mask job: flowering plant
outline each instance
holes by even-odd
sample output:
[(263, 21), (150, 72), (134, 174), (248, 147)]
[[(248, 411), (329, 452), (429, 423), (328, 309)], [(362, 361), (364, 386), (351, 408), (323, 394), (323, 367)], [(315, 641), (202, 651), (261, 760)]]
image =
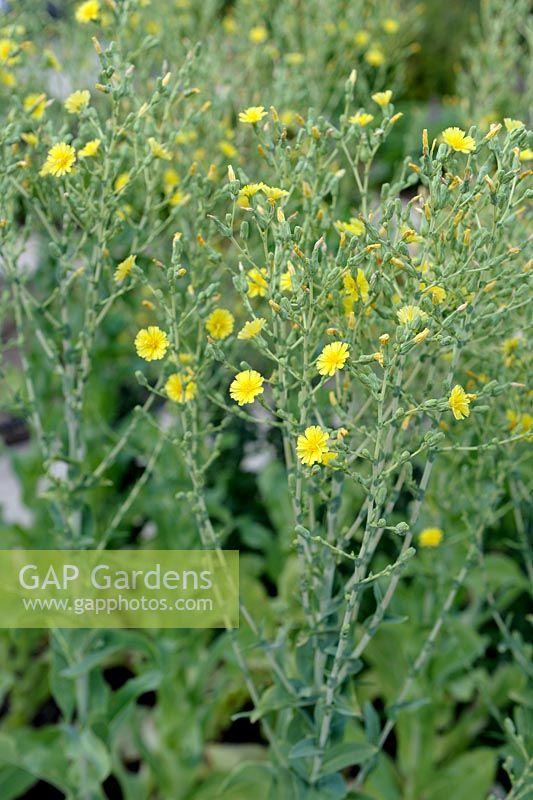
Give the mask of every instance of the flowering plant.
[[(390, 171), (384, 154), (412, 123), (400, 109), (419, 11), (405, 17), (367, 2), (308, 2), (305, 26), (297, 4), (243, 3), (222, 14), (218, 3), (176, 2), (171, 15), (181, 35), (177, 46), (162, 3), (85, 0), (65, 19), (38, 22), (23, 3), (3, 20), (0, 47), (2, 106), (0, 196), (3, 341), (0, 356), (4, 410), (26, 426), (30, 445), (16, 460), (34, 525), (3, 523), (5, 547), (241, 549), (241, 629), (216, 636), (208, 632), (53, 631), (46, 643), (35, 633), (2, 642), (3, 661), (47, 652), (28, 673), (58, 713), (52, 724), (31, 728), (37, 708), (22, 693), (15, 667), (6, 671), (10, 710), (0, 733), (0, 784), (9, 800), (40, 779), (72, 798), (105, 798), (116, 784), (127, 798), (280, 797), (284, 799), (442, 797), (486, 798), (498, 781), (518, 800), (531, 776), (525, 716), (530, 655), (522, 601), (533, 573), (525, 517), (528, 446), (532, 438), (528, 305), (531, 268), (527, 223), (532, 139), (521, 108), (498, 108), (497, 120), (472, 119), (472, 104), (459, 108), (453, 125), (420, 126), (414, 144)], [(241, 724), (248, 737), (233, 748), (223, 737)], [(108, 677), (118, 663), (128, 673), (118, 689)], [(153, 709), (139, 700), (157, 692)], [(499, 20), (484, 10), (486, 26)]]

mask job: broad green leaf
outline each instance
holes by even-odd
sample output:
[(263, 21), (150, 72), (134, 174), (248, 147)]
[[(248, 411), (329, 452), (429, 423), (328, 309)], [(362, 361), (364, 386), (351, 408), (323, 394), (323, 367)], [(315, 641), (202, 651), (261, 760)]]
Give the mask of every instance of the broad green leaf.
[(370, 744), (348, 743), (343, 743), (334, 746), (328, 750), (324, 757), (321, 773), (323, 775), (339, 772), (348, 767), (355, 765), (359, 765), (364, 763), (374, 756), (377, 751), (374, 745)]

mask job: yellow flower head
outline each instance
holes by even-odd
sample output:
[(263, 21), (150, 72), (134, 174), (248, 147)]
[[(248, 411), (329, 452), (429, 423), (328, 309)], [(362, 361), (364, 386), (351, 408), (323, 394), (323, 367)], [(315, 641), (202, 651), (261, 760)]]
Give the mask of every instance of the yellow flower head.
[(356, 45), (360, 47), (364, 47), (370, 41), (370, 35), (366, 30), (362, 30), (355, 33), (353, 41)]
[(528, 413), (523, 413), (520, 420), (522, 428), (525, 433), (529, 433), (533, 426), (533, 416)]
[(90, 92), (87, 90), (77, 90), (70, 95), (64, 102), (64, 106), (68, 113), (75, 114), (79, 114), (81, 110), (87, 107), (90, 101)]
[(448, 402), (450, 407), (456, 420), (461, 420), (468, 417), (470, 414), (469, 404), (470, 406), (470, 396), (466, 394), (462, 386), (456, 385), (452, 390)]
[(392, 90), (387, 90), (385, 91), (379, 92), (372, 94), (372, 99), (382, 108), (389, 104), (392, 97)]
[(291, 52), (286, 55), (286, 62), (292, 66), (297, 66), (305, 62), (305, 57), (303, 53), (299, 52)]
[(152, 154), (157, 158), (167, 160), (171, 160), (172, 156), (169, 150), (152, 137), (148, 138), (148, 144)]
[(21, 133), (21, 139), (25, 142), (31, 147), (36, 147), (39, 141), (38, 137), (35, 133), (31, 132)]
[(130, 255), (125, 259), (119, 263), (114, 273), (114, 278), (115, 282), (119, 283), (125, 280), (125, 279), (130, 273), (132, 269), (135, 264), (136, 256), (134, 255)]
[(138, 355), (146, 361), (159, 360), (163, 358), (169, 346), (168, 338), (166, 333), (156, 326), (149, 326), (148, 328), (140, 330), (137, 334), (135, 340), (135, 347)]
[(441, 303), (446, 299), (447, 294), (444, 288), (439, 286), (434, 286), (427, 290), (431, 294), (432, 302), (435, 306)]
[(126, 185), (129, 181), (129, 172), (121, 172), (117, 177), (114, 183), (114, 189), (118, 192), (122, 190)]
[(363, 222), (359, 219), (352, 217), (349, 222), (336, 221), (335, 226), (339, 233), (348, 233), (352, 236), (361, 236), (365, 230), (365, 226)]
[(421, 547), (426, 547), (433, 548), (438, 547), (442, 540), (443, 536), (442, 530), (436, 527), (428, 527), (423, 530), (419, 535), (419, 543)]
[(237, 204), (241, 207), (246, 208), (250, 208), (250, 199), (255, 196), (258, 192), (262, 191), (264, 185), (261, 181), (260, 183), (247, 184), (239, 189), (239, 194), (237, 200)]
[(406, 325), (412, 322), (425, 320), (427, 318), (427, 314), (417, 306), (411, 305), (405, 305), (398, 310), (397, 315), (400, 324)]
[(64, 142), (57, 143), (49, 150), (46, 161), (40, 173), (44, 175), (50, 174), (56, 177), (60, 177), (67, 173), (71, 173), (72, 167), (76, 160), (76, 152), (74, 148)]
[(75, 17), (78, 22), (84, 24), (98, 20), (100, 12), (100, 4), (98, 0), (86, 0), (76, 8)]
[(249, 33), (249, 39), (252, 43), (259, 44), (263, 43), (267, 39), (268, 35), (267, 29), (263, 26), (256, 26), (252, 27)]
[(350, 117), (349, 116), (348, 122), (351, 124), (357, 125), (361, 127), (364, 127), (371, 122), (374, 118), (372, 114), (364, 112), (358, 112)]
[(292, 277), (290, 271), (285, 271), (287, 272), (283, 272), (280, 278), (280, 290), (283, 292), (288, 292), (292, 291), (293, 286), (292, 285)]
[(229, 158), (234, 158), (238, 152), (234, 145), (224, 139), (223, 141), (219, 142), (218, 147), (220, 151), (224, 155)]
[(387, 18), (382, 21), (382, 27), (384, 31), (388, 34), (392, 34), (396, 33), (399, 29), (399, 23), (395, 20), (391, 18)]
[(351, 302), (354, 302), (360, 299), (364, 303), (368, 302), (369, 292), (369, 284), (362, 269), (358, 268), (355, 280), (350, 273), (346, 274), (343, 279), (344, 288)]
[(473, 152), (476, 146), (474, 138), (467, 135), (464, 131), (457, 127), (449, 127), (442, 132), (442, 139), (449, 147), (455, 151), (467, 154)]
[(247, 321), (239, 332), (237, 338), (241, 340), (249, 340), (255, 338), (262, 330), (267, 321), (263, 318), (258, 318), (251, 321)]
[(380, 49), (376, 47), (372, 47), (366, 52), (365, 57), (365, 61), (370, 65), (374, 67), (378, 67), (382, 65), (385, 61), (385, 57), (383, 53)]
[(46, 106), (46, 94), (29, 94), (24, 98), (23, 105), (25, 110), (30, 112), (31, 116), (36, 119), (41, 119), (44, 113)]
[(18, 57), (13, 54), (17, 52), (18, 46), (15, 41), (7, 38), (0, 38), (0, 64), (6, 64), (10, 65), (17, 63)]
[(165, 384), (165, 390), (170, 400), (177, 403), (184, 404), (194, 399), (197, 392), (197, 386), (195, 382), (191, 380), (187, 380), (178, 373), (170, 375)]
[(343, 368), (349, 356), (349, 349), (347, 344), (343, 342), (337, 341), (326, 345), (323, 349), (317, 360), (317, 368), (320, 375), (327, 376), (333, 376), (337, 371)]
[(81, 158), (94, 157), (98, 151), (101, 141), (99, 138), (96, 138), (87, 142), (83, 148), (78, 152), (78, 157)]
[(504, 118), (504, 124), (507, 131), (511, 132), (516, 129), (523, 128), (525, 124), (521, 121), (516, 119), (508, 118)]
[(533, 150), (530, 148), (525, 148), (525, 149), (519, 151), (519, 160), (522, 162), (529, 161), (533, 160)]
[(273, 206), (283, 197), (287, 196), (290, 193), (286, 190), (284, 190), (277, 187), (271, 187), (267, 185), (263, 184), (261, 190), (265, 196), (268, 202)]
[(263, 106), (252, 106), (239, 113), (239, 121), (243, 123), (250, 124), (254, 124), (260, 122), (267, 113)]
[(430, 333), (430, 329), (426, 327), (421, 331), (414, 336), (413, 341), (418, 344), (422, 343), (428, 337)]
[(305, 430), (303, 435), (298, 436), (297, 443), (297, 453), (298, 457), (302, 463), (310, 466), (315, 463), (322, 463), (324, 457), (328, 452), (327, 443), (330, 435), (318, 426), (310, 426)]
[(250, 297), (265, 296), (268, 288), (268, 283), (264, 276), (267, 275), (267, 270), (264, 268), (260, 270), (256, 268), (252, 268), (247, 272), (248, 290), (248, 294)]
[(211, 336), (216, 339), (225, 339), (232, 333), (234, 326), (234, 317), (227, 309), (221, 308), (217, 308), (208, 317), (205, 324), (206, 329)]
[(231, 398), (241, 406), (245, 404), (249, 404), (254, 402), (256, 396), (264, 392), (263, 384), (264, 380), (263, 376), (255, 370), (246, 370), (237, 374), (231, 384), (229, 390)]

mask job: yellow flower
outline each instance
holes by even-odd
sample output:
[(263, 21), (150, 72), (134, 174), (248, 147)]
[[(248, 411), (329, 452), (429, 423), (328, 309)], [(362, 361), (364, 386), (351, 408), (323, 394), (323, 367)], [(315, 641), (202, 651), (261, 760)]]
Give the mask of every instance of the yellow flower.
[(251, 321), (247, 321), (239, 332), (237, 338), (241, 340), (247, 340), (255, 338), (262, 330), (267, 321), (263, 318), (257, 318)]
[(237, 200), (237, 204), (241, 207), (247, 208), (250, 207), (250, 199), (263, 189), (264, 184), (261, 182), (259, 183), (247, 184), (239, 189), (239, 194)]
[(268, 35), (267, 29), (263, 26), (256, 26), (252, 27), (249, 33), (249, 39), (252, 43), (259, 44), (263, 43), (267, 39)]
[(364, 112), (357, 112), (356, 114), (348, 118), (349, 123), (363, 127), (370, 123), (374, 118), (372, 114)]
[(533, 150), (530, 148), (525, 148), (525, 149), (519, 151), (519, 159), (521, 162), (533, 160)]
[(0, 63), (11, 65), (17, 62), (18, 58), (17, 56), (12, 54), (16, 52), (18, 48), (18, 46), (15, 41), (5, 38), (0, 38)]
[(179, 190), (174, 193), (170, 197), (168, 202), (173, 206), (182, 206), (187, 204), (191, 198), (191, 194), (185, 194)]
[(31, 147), (36, 147), (39, 141), (38, 137), (35, 133), (31, 132), (21, 133), (21, 139), (25, 142)]
[(140, 330), (137, 334), (135, 340), (135, 347), (138, 355), (146, 361), (159, 360), (163, 358), (169, 346), (168, 338), (166, 333), (156, 326), (149, 326), (148, 328)]
[(223, 18), (222, 23), (224, 29), (226, 33), (231, 34), (238, 32), (238, 27), (237, 23), (233, 17), (228, 14)]
[(64, 103), (64, 106), (68, 113), (75, 114), (79, 114), (81, 110), (87, 107), (90, 101), (90, 92), (87, 90), (77, 90), (67, 97)]
[(517, 425), (519, 421), (519, 416), (517, 412), (511, 409), (507, 409), (505, 413), (509, 424), (509, 431), (513, 431)]
[(74, 148), (64, 142), (57, 143), (49, 150), (46, 161), (41, 171), (42, 175), (50, 174), (56, 177), (60, 177), (67, 173), (71, 173), (72, 167), (76, 160), (76, 152)]
[(310, 426), (305, 430), (303, 435), (298, 436), (297, 443), (297, 453), (298, 457), (302, 463), (310, 466), (315, 463), (321, 463), (327, 452), (328, 454), (327, 443), (330, 435), (318, 426)]
[(31, 116), (38, 120), (42, 118), (46, 107), (46, 94), (28, 94), (23, 101), (24, 110), (30, 111)]
[(121, 172), (117, 177), (114, 184), (114, 189), (118, 192), (122, 190), (126, 185), (129, 181), (129, 172)]
[(291, 52), (286, 55), (286, 61), (289, 65), (293, 66), (297, 66), (304, 63), (305, 58), (303, 53), (297, 52)]
[(336, 221), (335, 226), (340, 233), (348, 233), (352, 236), (360, 236), (364, 233), (365, 229), (364, 223), (360, 220), (352, 217), (349, 222)]
[(254, 402), (256, 396), (264, 392), (263, 384), (264, 378), (256, 370), (246, 370), (237, 374), (231, 384), (229, 390), (231, 398), (241, 406), (245, 404), (249, 404)]
[(533, 426), (533, 416), (528, 413), (523, 413), (521, 417), (521, 424), (524, 432), (529, 433)]
[(0, 69), (0, 83), (5, 86), (10, 87), (14, 86), (16, 82), (14, 75), (10, 71)]
[(264, 268), (260, 270), (256, 268), (253, 268), (247, 272), (248, 288), (248, 293), (249, 297), (265, 296), (268, 288), (268, 284), (264, 276), (267, 275), (267, 270)]
[(349, 356), (348, 344), (338, 341), (329, 344), (325, 346), (317, 360), (317, 368), (320, 375), (327, 376), (333, 376), (338, 370), (343, 369), (346, 362)]
[(252, 106), (254, 107), (249, 107), (242, 112), (239, 113), (239, 121), (243, 123), (250, 124), (254, 124), (261, 121), (267, 113), (263, 106)]
[(114, 274), (114, 278), (115, 282), (119, 283), (125, 280), (125, 279), (130, 273), (132, 269), (135, 264), (136, 256), (134, 255), (130, 255), (125, 259), (119, 263), (115, 270)]
[(166, 160), (171, 160), (172, 156), (169, 150), (158, 142), (151, 136), (148, 140), (148, 144), (151, 151), (155, 158), (158, 158)]
[(164, 186), (166, 193), (170, 192), (179, 184), (180, 180), (177, 172), (172, 168), (168, 168), (164, 170), (163, 180)]
[(392, 90), (387, 90), (385, 91), (379, 92), (372, 94), (372, 99), (382, 108), (389, 104), (392, 97)]
[(261, 190), (264, 194), (270, 204), (273, 206), (275, 205), (277, 201), (289, 194), (289, 192), (276, 187), (271, 187), (267, 185), (263, 184)]
[(283, 272), (280, 278), (280, 290), (284, 292), (288, 292), (292, 291), (292, 277), (290, 271), (285, 271), (287, 272)]
[(189, 402), (196, 396), (197, 390), (197, 386), (195, 382), (191, 380), (187, 380), (177, 373), (170, 375), (165, 384), (165, 390), (170, 400), (177, 403), (183, 404)]
[(423, 342), (428, 337), (430, 333), (430, 329), (426, 327), (421, 331), (414, 336), (413, 341), (418, 344)]
[(363, 47), (369, 43), (370, 35), (366, 30), (362, 30), (357, 32), (354, 36), (354, 42), (358, 47)]
[(419, 535), (419, 542), (421, 547), (427, 547), (431, 548), (438, 547), (442, 540), (443, 536), (442, 530), (436, 527), (428, 527), (423, 530)]
[(368, 64), (372, 66), (377, 67), (381, 66), (385, 61), (385, 57), (383, 53), (378, 47), (373, 47), (367, 51), (365, 55), (365, 59)]
[(234, 145), (224, 140), (218, 143), (219, 149), (223, 154), (229, 158), (234, 158), (237, 154), (237, 150)]
[(470, 396), (466, 394), (462, 386), (456, 385), (452, 390), (448, 402), (450, 407), (456, 420), (462, 420), (470, 415), (470, 411), (469, 407), (470, 401)]
[(80, 150), (78, 154), (79, 158), (94, 157), (98, 151), (101, 141), (99, 138), (96, 138), (87, 142), (84, 147)]
[(417, 306), (411, 305), (405, 305), (398, 310), (397, 315), (400, 324), (405, 325), (419, 320), (423, 320), (427, 318), (427, 314)]
[(503, 341), (502, 348), (505, 354), (508, 355), (512, 354), (515, 350), (519, 348), (521, 344), (521, 338), (517, 336), (506, 339)]
[(431, 295), (433, 304), (437, 305), (441, 303), (445, 300), (447, 295), (445, 289), (439, 286), (434, 286), (427, 290)]
[(401, 231), (402, 237), (405, 242), (409, 244), (414, 243), (420, 243), (424, 242), (424, 238), (413, 229), (406, 226), (401, 226)]
[(76, 20), (80, 23), (85, 24), (91, 21), (98, 21), (100, 10), (100, 4), (98, 0), (86, 0), (78, 6), (75, 13)]
[(516, 119), (508, 118), (504, 118), (504, 124), (508, 132), (511, 132), (516, 129), (523, 128), (525, 124), (521, 121)]
[(384, 365), (384, 357), (382, 352), (379, 351), (372, 354), (374, 360), (378, 362), (382, 368)]
[(234, 317), (227, 309), (221, 308), (216, 308), (207, 319), (205, 325), (206, 329), (211, 336), (216, 339), (225, 339), (232, 333), (234, 326)]
[(464, 131), (457, 127), (449, 127), (442, 132), (442, 138), (445, 143), (455, 151), (468, 154), (474, 151), (476, 145), (473, 137), (467, 135)]
[(349, 273), (344, 276), (343, 281), (344, 287), (351, 301), (354, 302), (360, 299), (364, 303), (368, 302), (369, 292), (369, 284), (362, 269), (358, 268), (356, 278), (355, 280)]
[(399, 29), (399, 23), (395, 20), (391, 18), (387, 18), (382, 21), (382, 27), (385, 32), (389, 34), (395, 34)]

